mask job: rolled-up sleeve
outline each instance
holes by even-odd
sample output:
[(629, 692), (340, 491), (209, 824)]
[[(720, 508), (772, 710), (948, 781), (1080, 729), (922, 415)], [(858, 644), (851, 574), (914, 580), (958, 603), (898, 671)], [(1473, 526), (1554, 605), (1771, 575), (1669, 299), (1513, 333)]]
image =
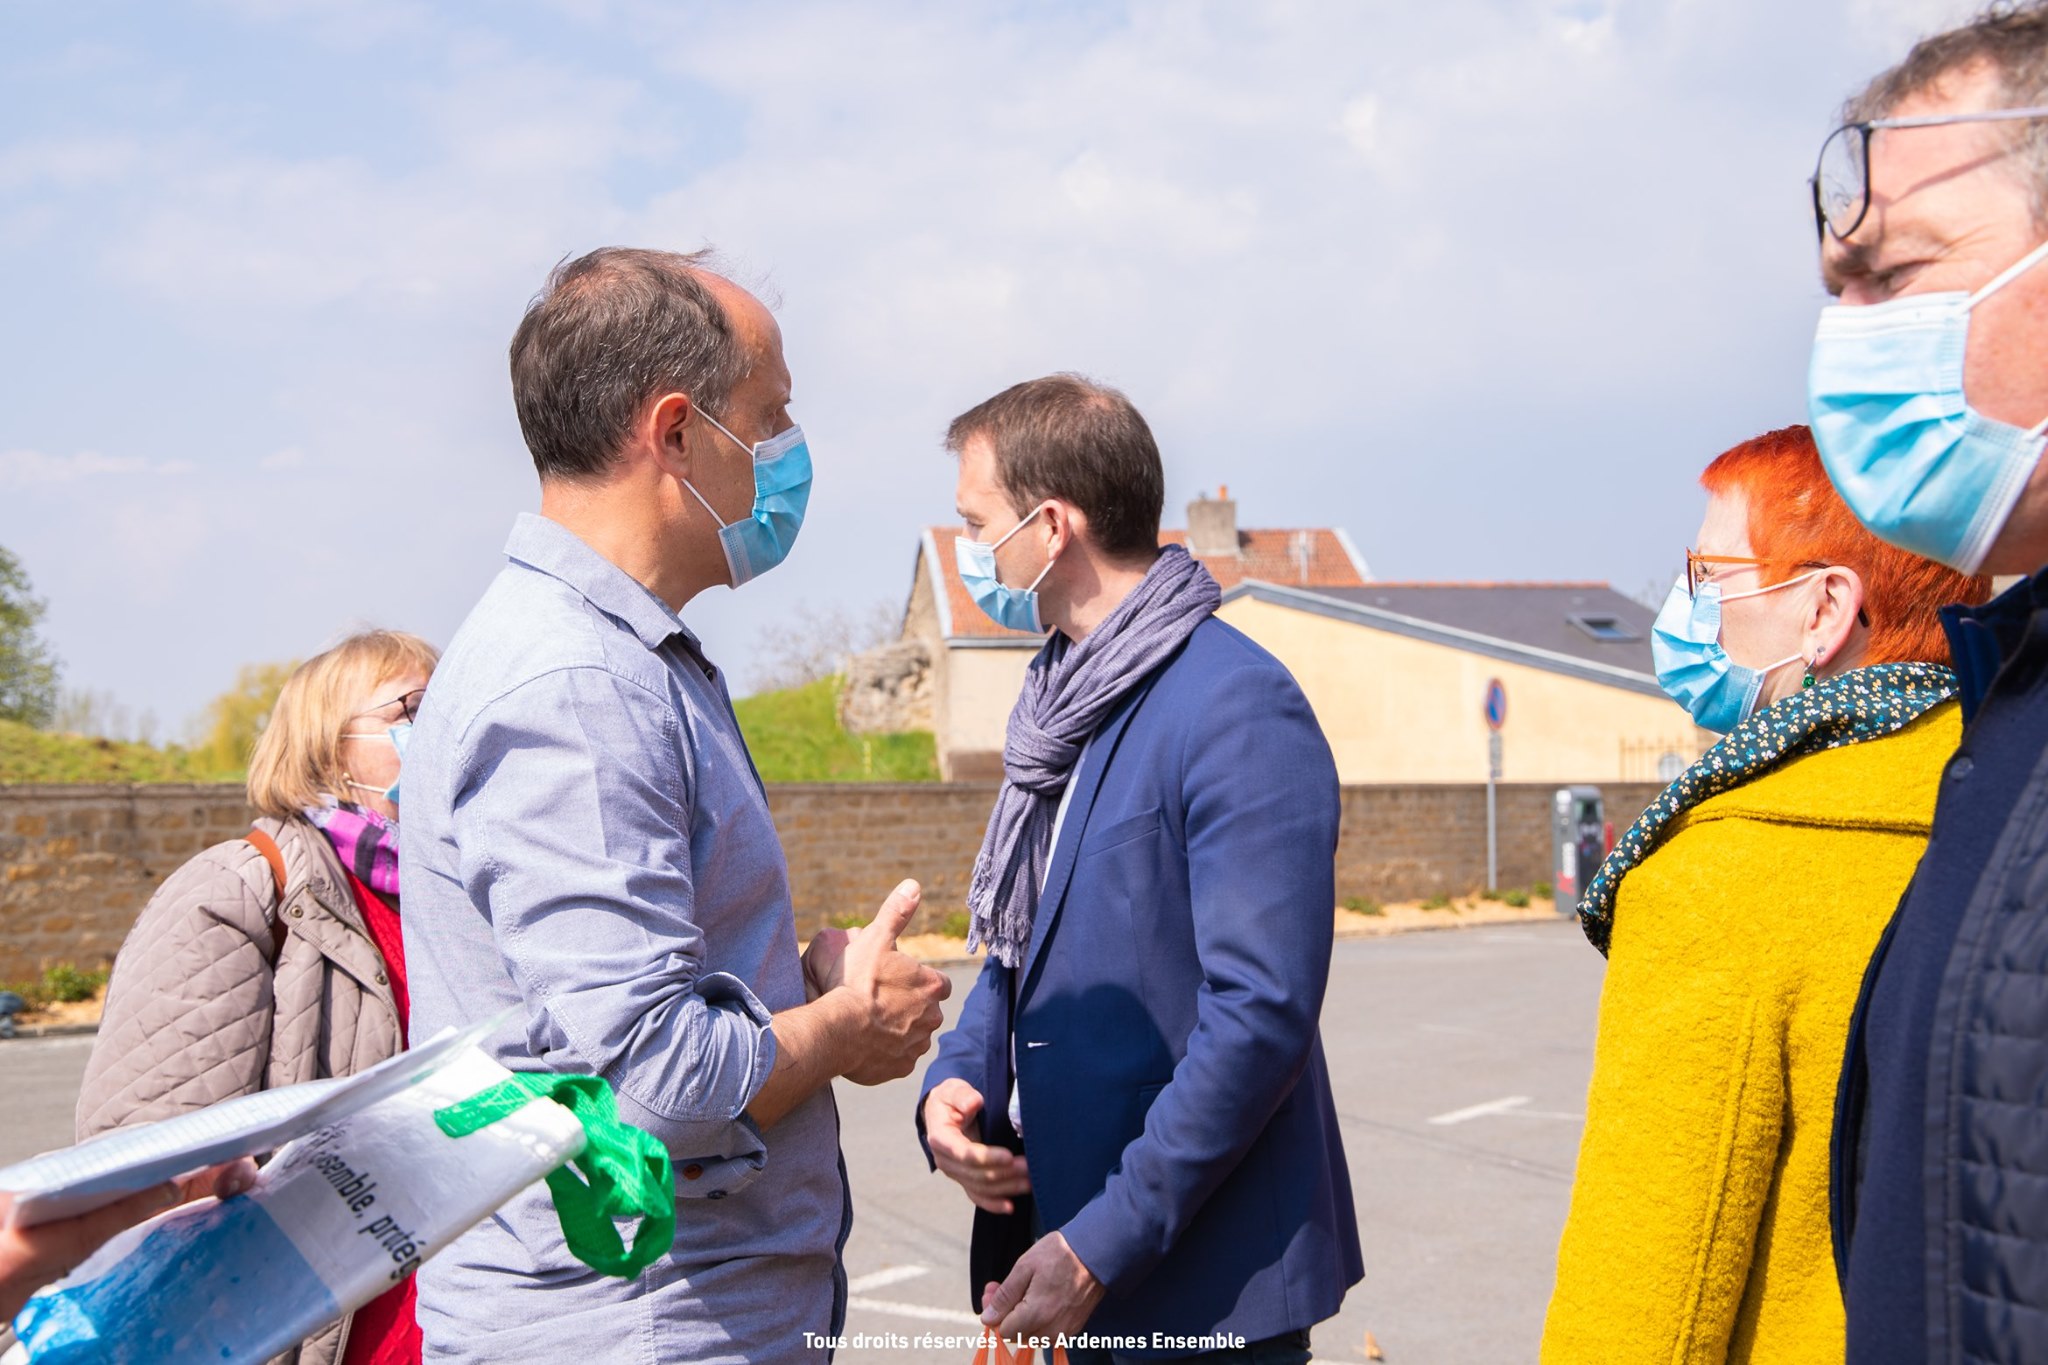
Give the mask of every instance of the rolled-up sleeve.
[(464, 891), (488, 919), (499, 952), (527, 1007), (529, 1052), (554, 1070), (595, 1073), (612, 1082), (623, 1118), (660, 1137), (675, 1159), (679, 1195), (718, 1198), (745, 1185), (766, 1163), (764, 1136), (745, 1112), (773, 1069), (776, 1047), (769, 1012), (740, 978), (704, 966), (704, 936), (696, 920), (689, 810), (691, 785), (674, 702), (642, 683), (593, 665), (546, 672), (487, 704), (459, 740), (453, 825)]

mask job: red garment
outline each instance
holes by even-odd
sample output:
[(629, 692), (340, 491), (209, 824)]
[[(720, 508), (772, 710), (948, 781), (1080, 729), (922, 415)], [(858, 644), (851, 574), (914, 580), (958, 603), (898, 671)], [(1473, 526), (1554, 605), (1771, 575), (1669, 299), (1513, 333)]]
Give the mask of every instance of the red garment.
[[(410, 1276), (355, 1312), (341, 1365), (422, 1365), (423, 1340), (415, 1312), (416, 1293), (414, 1279)], [(409, 1002), (399, 912), (349, 870), (344, 869), (360, 914), (384, 961), (398, 1017), (402, 1042), (409, 1032)]]
[(386, 965), (403, 1041), (407, 1040), (409, 1029), (409, 996), (404, 958), (400, 913), (347, 868), (344, 872), (368, 931)]
[(342, 1365), (421, 1365), (423, 1354), (423, 1335), (417, 1323), (415, 1279), (409, 1275), (402, 1283), (387, 1291), (356, 1312), (351, 1325)]

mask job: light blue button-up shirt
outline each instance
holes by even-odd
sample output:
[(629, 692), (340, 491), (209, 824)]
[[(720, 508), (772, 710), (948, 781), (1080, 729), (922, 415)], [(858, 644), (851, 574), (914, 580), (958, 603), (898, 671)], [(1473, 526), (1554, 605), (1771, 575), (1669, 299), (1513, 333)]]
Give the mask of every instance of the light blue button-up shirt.
[(568, 1255), (546, 1187), (534, 1186), (419, 1271), (419, 1314), (430, 1360), (500, 1362), (818, 1361), (804, 1334), (836, 1333), (845, 1312), (841, 1253), (851, 1216), (829, 1087), (763, 1132), (744, 1114), (776, 1059), (771, 1013), (805, 1002), (784, 855), (722, 681), (691, 634), (658, 598), (559, 524), (527, 514), (514, 525), (505, 566), (457, 634), (436, 671), (406, 752), (401, 795), (401, 886), (413, 1037), (513, 1011), (484, 1049), (512, 1069), (596, 1073), (612, 1082), (623, 1118), (660, 1137), (674, 1157), (679, 1205), (673, 1251), (632, 1282), (599, 1275)]

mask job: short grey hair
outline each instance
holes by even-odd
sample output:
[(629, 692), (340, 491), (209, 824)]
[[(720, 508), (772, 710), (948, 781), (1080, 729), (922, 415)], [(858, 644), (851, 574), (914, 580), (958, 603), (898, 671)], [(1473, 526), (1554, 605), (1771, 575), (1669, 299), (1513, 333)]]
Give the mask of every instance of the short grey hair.
[(559, 263), (527, 308), (510, 346), (510, 367), (516, 412), (525, 439), (542, 480), (589, 481), (603, 476), (612, 466), (642, 408), (660, 393), (681, 392), (716, 415), (750, 366), (727, 312), (705, 282), (713, 256), (708, 250), (689, 254), (608, 246)]
[[(2024, 4), (2000, 0), (1961, 26), (1921, 39), (1901, 62), (1877, 76), (1844, 106), (1843, 122), (1856, 123), (1886, 117), (1912, 96), (1926, 92), (1950, 76), (1980, 64), (1987, 64), (1998, 74), (2001, 107), (2048, 105), (2048, 0), (2025, 0)], [(2028, 188), (2036, 221), (2048, 224), (2048, 118), (1993, 125), (2009, 142), (2017, 163), (2017, 173)]]

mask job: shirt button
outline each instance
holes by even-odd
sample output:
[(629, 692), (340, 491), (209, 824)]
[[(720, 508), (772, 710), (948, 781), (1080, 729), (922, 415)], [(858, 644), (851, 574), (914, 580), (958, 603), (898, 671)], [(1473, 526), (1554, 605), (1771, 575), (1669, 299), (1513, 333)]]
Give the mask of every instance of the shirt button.
[(289, 912), (290, 916), (294, 918), (300, 918), (303, 914), (302, 908), (294, 905)]
[(1968, 777), (1973, 770), (1974, 766), (1973, 760), (1967, 755), (1959, 754), (1950, 762), (1948, 774), (1950, 778), (1959, 781)]
[(700, 1164), (692, 1163), (684, 1167), (682, 1172), (686, 1180), (695, 1180), (700, 1178), (704, 1171)]
[(388, 979), (385, 972), (379, 971), (376, 975), (375, 979), (377, 984), (382, 985), (388, 984)]

